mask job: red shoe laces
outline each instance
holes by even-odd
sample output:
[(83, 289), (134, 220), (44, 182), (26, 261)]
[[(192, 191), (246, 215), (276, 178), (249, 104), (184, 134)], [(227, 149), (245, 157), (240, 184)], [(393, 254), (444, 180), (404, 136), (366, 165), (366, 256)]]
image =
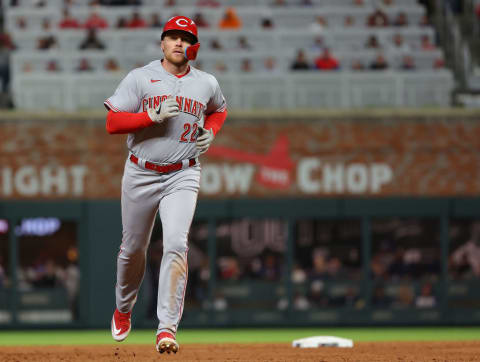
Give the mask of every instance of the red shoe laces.
[(118, 323), (119, 323), (121, 328), (126, 327), (128, 328), (128, 326), (130, 318), (130, 312), (126, 313), (124, 313), (118, 312), (117, 319)]

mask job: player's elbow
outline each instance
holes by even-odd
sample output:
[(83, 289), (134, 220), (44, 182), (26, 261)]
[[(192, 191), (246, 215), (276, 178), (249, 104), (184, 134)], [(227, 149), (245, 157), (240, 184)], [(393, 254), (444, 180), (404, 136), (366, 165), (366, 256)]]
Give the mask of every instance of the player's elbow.
[(108, 122), (107, 121), (106, 128), (107, 132), (110, 134), (116, 134), (119, 132), (116, 132), (116, 130), (110, 126)]
[(113, 115), (113, 111), (110, 110), (107, 115), (106, 120), (106, 129), (109, 134), (116, 134), (117, 132), (116, 128), (114, 127), (114, 123), (112, 119)]

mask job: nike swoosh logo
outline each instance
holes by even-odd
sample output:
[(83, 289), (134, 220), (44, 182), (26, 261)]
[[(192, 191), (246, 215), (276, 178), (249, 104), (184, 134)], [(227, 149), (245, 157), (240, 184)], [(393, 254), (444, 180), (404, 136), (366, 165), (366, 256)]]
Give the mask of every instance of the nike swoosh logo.
[(117, 329), (115, 323), (114, 319), (112, 322), (112, 323), (114, 334), (117, 335), (121, 332), (121, 329)]
[(151, 79), (151, 83), (155, 83), (160, 81), (162, 80), (159, 80)]

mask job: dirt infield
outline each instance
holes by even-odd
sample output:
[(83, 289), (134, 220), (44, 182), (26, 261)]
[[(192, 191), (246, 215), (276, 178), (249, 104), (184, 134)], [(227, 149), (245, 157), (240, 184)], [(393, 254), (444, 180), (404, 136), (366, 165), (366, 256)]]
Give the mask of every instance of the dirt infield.
[(154, 346), (142, 345), (76, 346), (7, 347), (0, 347), (0, 362), (41, 361), (144, 361), (173, 360), (180, 361), (321, 361), (353, 361), (358, 362), (367, 361), (371, 362), (376, 361), (414, 362), (425, 361), (439, 362), (450, 361), (480, 361), (480, 341), (473, 342), (398, 342), (358, 343), (352, 348), (343, 349), (328, 347), (312, 349), (303, 349), (293, 348), (287, 344), (237, 344), (205, 345), (189, 344), (180, 347), (180, 351), (175, 355), (160, 355), (154, 350)]

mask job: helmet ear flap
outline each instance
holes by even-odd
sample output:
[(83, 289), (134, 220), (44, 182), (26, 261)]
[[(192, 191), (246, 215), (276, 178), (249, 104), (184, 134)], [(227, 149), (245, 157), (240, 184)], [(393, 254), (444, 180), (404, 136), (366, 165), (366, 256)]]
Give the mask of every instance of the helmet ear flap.
[(198, 43), (196, 43), (185, 48), (185, 52), (184, 54), (186, 59), (191, 60), (195, 60), (200, 46), (200, 43), (196, 42)]

